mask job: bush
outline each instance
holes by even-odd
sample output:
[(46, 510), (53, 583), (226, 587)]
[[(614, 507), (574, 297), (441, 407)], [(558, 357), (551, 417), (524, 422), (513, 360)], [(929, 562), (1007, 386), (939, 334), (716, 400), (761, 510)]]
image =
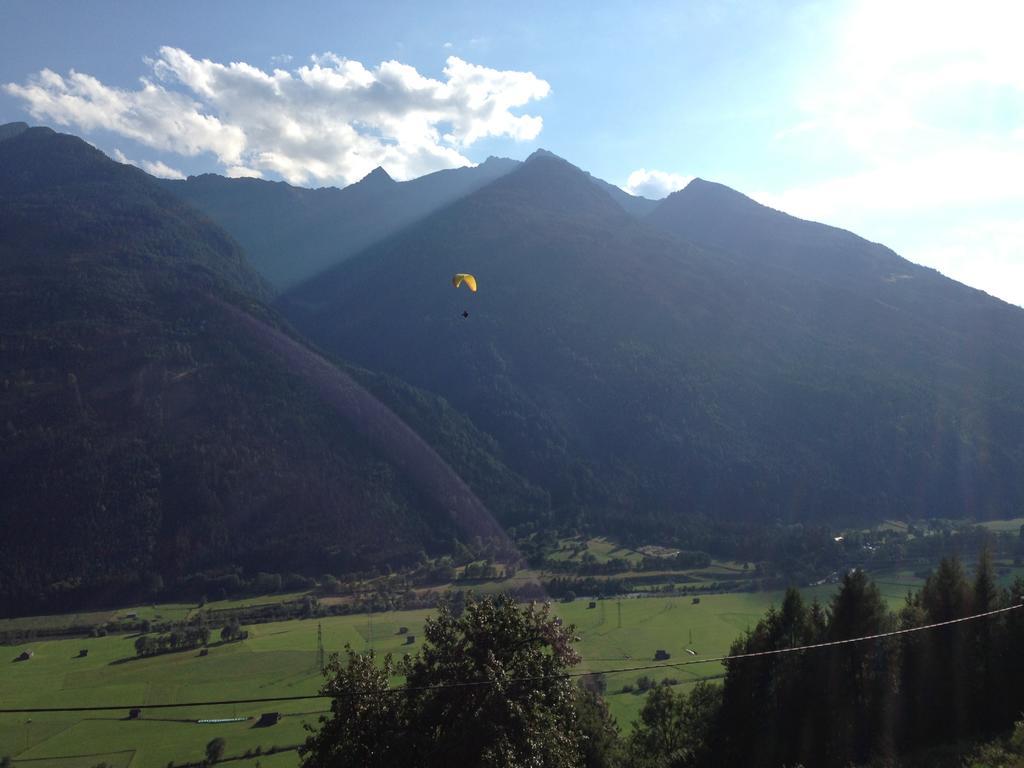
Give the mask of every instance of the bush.
[(207, 743), (205, 750), (207, 760), (211, 763), (215, 763), (222, 758), (225, 750), (226, 743), (224, 739), (220, 737), (216, 737)]
[(637, 679), (637, 687), (640, 692), (645, 692), (655, 687), (657, 683), (653, 678), (643, 675)]

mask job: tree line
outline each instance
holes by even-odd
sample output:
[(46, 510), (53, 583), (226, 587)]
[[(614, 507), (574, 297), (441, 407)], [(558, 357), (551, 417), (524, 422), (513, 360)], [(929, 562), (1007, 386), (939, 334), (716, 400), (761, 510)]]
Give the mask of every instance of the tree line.
[[(466, 600), (458, 616), (445, 605), (427, 622), (420, 651), (399, 661), (347, 650), (345, 659), (333, 658), (322, 693), (332, 697), (331, 714), (312, 730), (303, 751), (303, 768), (388, 765), (581, 766), (588, 768), (702, 768), (706, 766), (961, 766), (967, 746), (1009, 732), (1024, 710), (1024, 608), (922, 631), (813, 650), (728, 660), (722, 684), (702, 682), (686, 693), (666, 684), (652, 685), (631, 734), (623, 736), (607, 709), (602, 678), (589, 675), (576, 680), (568, 673), (580, 658), (573, 648), (574, 631), (537, 604), (523, 607), (506, 597)], [(795, 588), (732, 645), (732, 656), (859, 638), (949, 621), (1020, 604), (1024, 596), (1024, 578), (1007, 589), (998, 587), (991, 557), (985, 550), (971, 579), (957, 557), (945, 558), (897, 612), (889, 609), (877, 586), (860, 570), (847, 571), (829, 603), (806, 602)], [(1013, 749), (1017, 736), (990, 750)], [(393, 689), (391, 679), (403, 675), (405, 683)]]

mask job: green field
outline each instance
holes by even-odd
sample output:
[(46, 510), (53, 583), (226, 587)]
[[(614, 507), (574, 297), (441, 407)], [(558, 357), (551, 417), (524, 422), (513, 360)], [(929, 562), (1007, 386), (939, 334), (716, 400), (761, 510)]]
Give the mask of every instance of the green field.
[[(624, 560), (634, 563), (639, 563), (643, 558), (642, 554), (634, 550), (619, 545), (603, 537), (594, 537), (584, 541), (574, 538), (564, 539), (559, 542), (559, 549), (550, 555), (551, 559), (569, 562), (582, 562), (583, 555), (588, 553), (594, 557), (595, 562), (603, 563), (615, 558)], [(575, 553), (574, 548), (585, 543), (586, 549)]]
[[(314, 694), (322, 680), (316, 669), (317, 625), (321, 623), (327, 652), (340, 650), (344, 644), (398, 654), (417, 647), (427, 610), (268, 623), (250, 626), (250, 638), (242, 643), (213, 646), (205, 658), (191, 651), (135, 660), (133, 635), (65, 639), (2, 647), (9, 658), (0, 665), (0, 701), (4, 707), (33, 707), (135, 705)], [(225, 738), (229, 757), (261, 749), (261, 766), (295, 766), (296, 752), (267, 757), (269, 749), (298, 744), (304, 740), (303, 722), (314, 722), (327, 701), (313, 699), (295, 702), (144, 710), (142, 720), (128, 721), (126, 709), (79, 713), (0, 714), (0, 755), (10, 754), (22, 768), (84, 767), (105, 761), (114, 766), (158, 766), (202, 759), (204, 744), (217, 735)], [(697, 605), (688, 596), (598, 600), (592, 609), (586, 599), (553, 605), (554, 613), (576, 626), (582, 660), (577, 671), (599, 671), (652, 664), (656, 649), (668, 650), (672, 659), (656, 670), (610, 673), (607, 678), (610, 708), (626, 731), (642, 707), (644, 696), (620, 690), (644, 674), (659, 680), (672, 677), (685, 686), (722, 672), (721, 664), (700, 659), (725, 655), (734, 639), (760, 619), (770, 604), (779, 604), (781, 592), (702, 595)], [(920, 582), (910, 572), (880, 574), (882, 593), (898, 609), (908, 588)], [(253, 722), (197, 725), (196, 719), (254, 716), (273, 710), (285, 715), (277, 725), (256, 729)], [(147, 608), (147, 615), (181, 616), (188, 606), (164, 605)], [(807, 599), (827, 600), (835, 588), (832, 584), (803, 590)], [(26, 646), (35, 652), (30, 661), (12, 661)], [(417, 637), (417, 644), (406, 646), (400, 627)], [(256, 757), (231, 763), (236, 766), (256, 766)], [(88, 657), (77, 658), (82, 648), (89, 649)]]
[[(192, 651), (136, 660), (133, 635), (32, 642), (33, 658), (25, 662), (13, 661), (23, 647), (4, 647), (9, 658), (0, 669), (0, 699), (5, 707), (103, 706), (109, 704), (147, 704), (313, 694), (321, 681), (315, 668), (317, 619), (254, 625), (246, 642), (213, 647), (205, 658)], [(289, 703), (145, 710), (141, 721), (127, 721), (127, 709), (82, 713), (0, 715), (0, 754), (12, 754), (16, 764), (36, 767), (93, 765), (103, 760), (115, 766), (164, 766), (170, 761), (200, 760), (205, 743), (217, 735), (226, 739), (230, 755), (297, 744), (304, 740), (303, 722), (316, 722), (315, 712), (326, 708), (326, 701), (316, 699)], [(578, 669), (599, 671), (651, 663), (655, 649), (669, 650), (672, 663), (696, 660), (684, 650), (690, 646), (702, 656), (723, 655), (737, 634), (757, 621), (778, 593), (707, 595), (695, 606), (688, 597), (602, 600), (592, 610), (585, 599), (553, 606), (557, 614), (577, 626), (583, 661)], [(397, 630), (401, 626), (420, 636), (426, 611), (405, 612), (320, 619), (327, 651), (340, 650), (346, 642), (357, 648), (399, 653), (410, 648)], [(609, 700), (614, 713), (626, 726), (638, 713), (644, 697), (620, 692), (623, 683), (633, 683), (642, 672), (609, 674)], [(687, 682), (721, 671), (718, 663), (703, 663), (646, 672), (657, 679), (671, 677)], [(256, 716), (268, 710), (287, 714), (278, 725), (255, 729), (252, 722), (210, 725), (194, 723), (196, 719)], [(274, 758), (282, 765), (296, 763), (294, 752)], [(155, 613), (170, 615), (173, 610), (160, 605)], [(76, 657), (83, 647), (90, 651), (85, 659)], [(256, 765), (253, 758), (233, 765)], [(272, 765), (263, 755), (261, 765)]]

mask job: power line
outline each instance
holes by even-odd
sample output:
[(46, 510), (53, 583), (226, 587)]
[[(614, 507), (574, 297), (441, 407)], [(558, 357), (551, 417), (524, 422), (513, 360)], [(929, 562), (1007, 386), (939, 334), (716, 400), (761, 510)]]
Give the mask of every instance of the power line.
[[(930, 624), (859, 637), (793, 647), (699, 659), (691, 659), (670, 663), (637, 665), (606, 670), (580, 670), (552, 675), (540, 675), (511, 678), (503, 682), (507, 684), (534, 682), (551, 679), (571, 679), (600, 673), (605, 674), (646, 671), (720, 662), (734, 661), (814, 650), (871, 641), (930, 630), (993, 616), (1024, 608), (1024, 603), (965, 617)], [(102, 711), (137, 708), (142, 709), (190, 708), (199, 707), (278, 702), (347, 697), (376, 696), (385, 693), (407, 693), (491, 686), (500, 681), (494, 680), (478, 680), (419, 686), (406, 686), (379, 691), (345, 691), (332, 694), (315, 694), (280, 697), (268, 697), (244, 699), (155, 704), (124, 704), (104, 706), (33, 708), (0, 708), (0, 714)]]

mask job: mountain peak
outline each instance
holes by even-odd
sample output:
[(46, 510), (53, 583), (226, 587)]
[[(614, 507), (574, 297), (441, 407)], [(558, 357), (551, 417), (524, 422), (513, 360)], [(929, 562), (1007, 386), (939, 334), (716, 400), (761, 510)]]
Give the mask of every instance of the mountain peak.
[(382, 166), (378, 166), (361, 179), (357, 184), (364, 185), (377, 186), (390, 185), (396, 183), (393, 179)]
[(524, 162), (528, 163), (543, 159), (560, 161), (570, 165), (567, 161), (550, 151), (542, 148), (539, 148), (532, 153), (528, 157)]
[(591, 176), (569, 162), (547, 150), (538, 149), (529, 156), (520, 167), (505, 176), (490, 189), (519, 197), (530, 206), (561, 214), (592, 216), (607, 221), (613, 221), (626, 215), (624, 210), (606, 193), (593, 183)]
[(757, 205), (761, 205), (747, 196), (721, 183), (710, 181), (697, 177), (692, 180), (683, 188), (667, 196), (666, 201), (673, 198), (679, 201), (690, 201), (699, 199), (710, 201)]

